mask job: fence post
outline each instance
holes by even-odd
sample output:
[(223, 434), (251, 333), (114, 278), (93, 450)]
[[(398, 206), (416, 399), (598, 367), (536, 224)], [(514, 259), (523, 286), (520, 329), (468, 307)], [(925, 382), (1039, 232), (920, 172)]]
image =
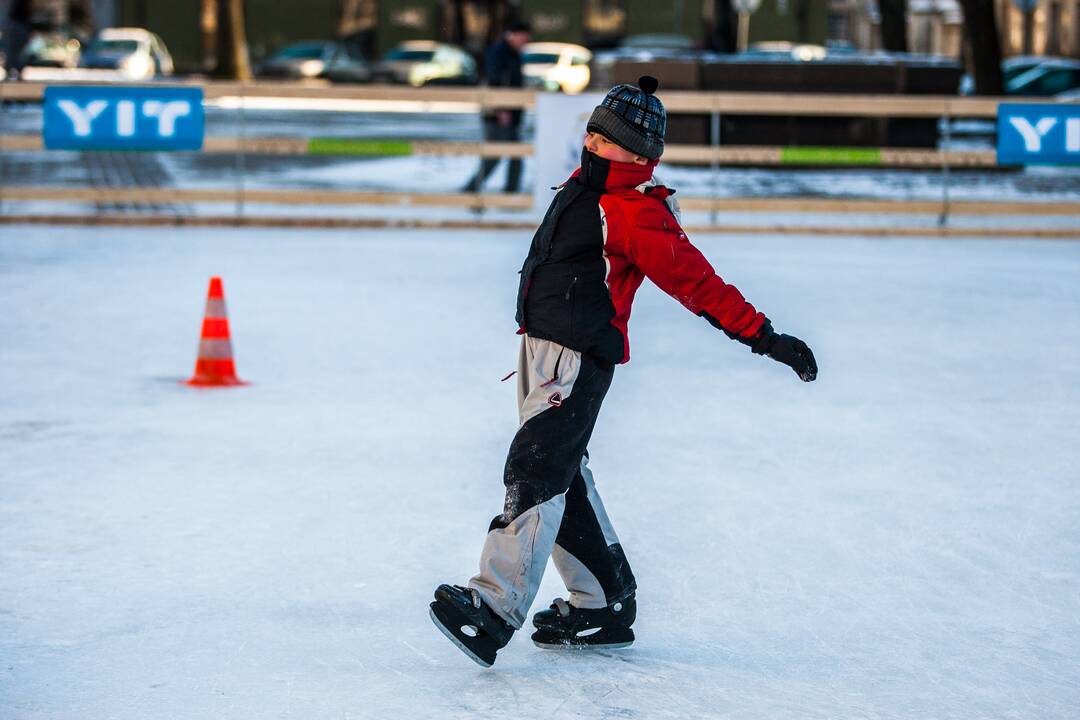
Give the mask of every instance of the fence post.
[(714, 95), (711, 116), (711, 141), (712, 145), (711, 170), (711, 184), (710, 225), (717, 226), (718, 218), (717, 202), (719, 189), (719, 154), (721, 125), (720, 124), (719, 101)]
[(7, 131), (7, 111), (6, 88), (7, 80), (0, 80), (0, 211), (3, 211), (4, 197), (3, 195), (6, 178), (4, 156), (3, 139)]
[(244, 181), (244, 176), (246, 172), (246, 106), (245, 81), (239, 80), (239, 135), (240, 141), (238, 151), (235, 156), (235, 169), (237, 185), (236, 204), (235, 211), (238, 225), (242, 220), (244, 213), (244, 194), (245, 190)]
[[(486, 107), (486, 103), (488, 99), (487, 90), (488, 85), (485, 83), (479, 86), (479, 116), (481, 123), (481, 138), (479, 160), (479, 168), (482, 168), (485, 160), (484, 151), (488, 142), (486, 126), (484, 120)], [(476, 184), (475, 189), (477, 203), (472, 211), (478, 216), (482, 216), (486, 209), (484, 203), (484, 186), (487, 178)], [(481, 173), (478, 168), (476, 177), (479, 178)], [(523, 119), (518, 129), (524, 125)], [(500, 164), (503, 158), (499, 158)]]
[(942, 210), (938, 220), (939, 227), (944, 227), (947, 223), (950, 210), (950, 178), (949, 155), (951, 144), (951, 114), (949, 101), (946, 99), (944, 111), (944, 136), (941, 150), (942, 164)]

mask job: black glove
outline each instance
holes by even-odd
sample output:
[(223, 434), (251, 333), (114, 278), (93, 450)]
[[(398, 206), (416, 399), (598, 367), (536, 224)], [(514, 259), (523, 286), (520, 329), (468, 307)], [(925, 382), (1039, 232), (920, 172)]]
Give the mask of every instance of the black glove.
[(791, 335), (775, 333), (767, 324), (752, 345), (752, 352), (765, 355), (792, 368), (803, 381), (810, 382), (816, 379), (818, 370), (815, 358), (812, 352), (805, 342)]

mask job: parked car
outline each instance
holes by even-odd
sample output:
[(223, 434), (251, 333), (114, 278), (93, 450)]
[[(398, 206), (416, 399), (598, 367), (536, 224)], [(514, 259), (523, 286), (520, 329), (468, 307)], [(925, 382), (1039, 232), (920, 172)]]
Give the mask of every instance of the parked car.
[(1049, 97), (1062, 94), (1080, 87), (1080, 61), (1062, 58), (1047, 58), (1045, 61), (1025, 71), (1021, 72), (1005, 82), (1005, 95)]
[(619, 49), (666, 50), (692, 50), (695, 46), (693, 40), (688, 36), (676, 34), (657, 33), (626, 36), (619, 42)]
[(64, 31), (56, 30), (36, 32), (32, 34), (23, 51), (24, 65), (33, 67), (74, 68), (78, 66), (82, 45), (81, 41), (76, 37)]
[(326, 66), (325, 76), (331, 81), (339, 83), (362, 83), (371, 82), (373, 78), (373, 65), (365, 59), (359, 47), (354, 44), (338, 43), (335, 51)]
[(374, 69), (374, 76), (377, 81), (395, 83), (406, 83), (418, 87), (429, 84), (449, 84), (472, 85), (478, 82), (477, 63), (462, 47), (431, 41), (418, 40), (400, 43), (384, 56)]
[(583, 46), (568, 43), (550, 42), (528, 43), (523, 50), (523, 73), (526, 86), (542, 87), (547, 90), (562, 91), (571, 94), (581, 93), (588, 85), (590, 78), (589, 62), (592, 56), (591, 52)]
[(263, 77), (292, 78), (314, 78), (323, 76), (326, 72), (329, 64), (338, 50), (339, 44), (332, 41), (306, 41), (288, 45), (280, 49), (257, 66), (256, 75)]
[(619, 46), (613, 49), (599, 50), (594, 53), (590, 65), (590, 85), (597, 89), (606, 89), (614, 83), (614, 68), (616, 64), (625, 61), (648, 61), (653, 60), (696, 61), (710, 54), (695, 47), (691, 38), (681, 35), (660, 33), (627, 36), (620, 41)]
[(1018, 75), (1039, 65), (1053, 58), (1046, 56), (1020, 55), (1004, 59), (1001, 63), (1001, 67), (1003, 75), (1003, 81), (1007, 83)]
[[(801, 43), (794, 43), (787, 41), (766, 41), (752, 43), (742, 55), (749, 57), (776, 58), (784, 60), (793, 60), (801, 62), (808, 62), (824, 60), (829, 54), (829, 50), (825, 46)], [(855, 52), (846, 54), (854, 56)]]
[[(1047, 56), (1013, 56), (1001, 62), (1004, 94), (1009, 95), (1045, 96), (1058, 95), (1080, 86), (1075, 80), (1070, 84), (1069, 79), (1072, 75), (1068, 69), (1079, 65), (1078, 61), (1066, 58)], [(967, 72), (960, 81), (960, 95), (972, 95), (975, 90), (973, 77)], [(1028, 75), (1032, 70), (1046, 66), (1044, 71)], [(1020, 80), (1021, 76), (1025, 76), (1025, 80)]]
[(144, 80), (160, 76), (171, 76), (174, 71), (173, 61), (161, 38), (155, 34), (140, 28), (108, 28), (100, 31), (81, 55), (79, 66), (84, 68), (119, 71), (127, 80)]

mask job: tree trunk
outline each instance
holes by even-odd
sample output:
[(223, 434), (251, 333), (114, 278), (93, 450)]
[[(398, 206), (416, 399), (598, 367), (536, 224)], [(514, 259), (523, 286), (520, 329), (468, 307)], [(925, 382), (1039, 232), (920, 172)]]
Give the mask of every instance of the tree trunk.
[(797, 40), (801, 43), (806, 43), (810, 42), (810, 22), (811, 0), (798, 0), (796, 8), (795, 15), (797, 26)]
[(1003, 79), (1001, 67), (1002, 56), (1000, 41), (994, 9), (994, 0), (960, 0), (964, 18), (963, 29), (965, 42), (970, 52), (971, 68), (975, 84), (975, 93), (979, 95), (1003, 95)]
[(440, 39), (446, 42), (465, 47), (465, 26), (463, 0), (440, 0)]
[(359, 52), (362, 57), (370, 59), (375, 57), (376, 51), (376, 44), (375, 29), (378, 24), (378, 9), (377, 0), (338, 0), (338, 15), (336, 26), (335, 39), (347, 46)]
[(907, 0), (879, 0), (880, 26), (882, 46), (886, 51), (895, 52), (908, 52), (907, 33)]
[(141, 27), (147, 27), (148, 23), (148, 0), (135, 0), (134, 5), (134, 21), (136, 26)]
[(487, 0), (487, 14), (488, 20), (487, 35), (485, 44), (485, 48), (499, 40), (502, 36), (509, 22), (509, 8), (506, 0)]
[(356, 19), (360, 16), (362, 0), (338, 0), (336, 29), (335, 33), (335, 37), (344, 37), (350, 35), (355, 31)]
[(725, 53), (732, 53), (737, 51), (738, 21), (737, 14), (733, 8), (731, 0), (711, 0), (713, 4), (713, 18), (706, 42), (708, 48), (716, 52)]
[(217, 23), (217, 0), (200, 0), (201, 4), (200, 15), (200, 27), (202, 43), (202, 56), (201, 71), (207, 73), (211, 73), (215, 71), (217, 64), (217, 50), (218, 46), (217, 35), (218, 30)]
[(217, 62), (214, 77), (250, 81), (252, 77), (246, 36), (244, 0), (217, 0)]

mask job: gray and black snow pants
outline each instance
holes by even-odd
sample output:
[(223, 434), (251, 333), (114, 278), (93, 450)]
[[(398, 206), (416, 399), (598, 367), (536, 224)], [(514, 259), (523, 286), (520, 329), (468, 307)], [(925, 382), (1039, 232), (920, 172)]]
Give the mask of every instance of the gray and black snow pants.
[(569, 592), (571, 605), (582, 608), (601, 608), (630, 596), (636, 588), (634, 577), (595, 487), (588, 465), (587, 447), (600, 407), (612, 380), (614, 368), (554, 342), (523, 336), (518, 371), (518, 396), (520, 427), (510, 447), (504, 474), (506, 497), (503, 513), (492, 521), (483, 547), (479, 573), (468, 582), (497, 614), (518, 629), (524, 624), (550, 555)]

